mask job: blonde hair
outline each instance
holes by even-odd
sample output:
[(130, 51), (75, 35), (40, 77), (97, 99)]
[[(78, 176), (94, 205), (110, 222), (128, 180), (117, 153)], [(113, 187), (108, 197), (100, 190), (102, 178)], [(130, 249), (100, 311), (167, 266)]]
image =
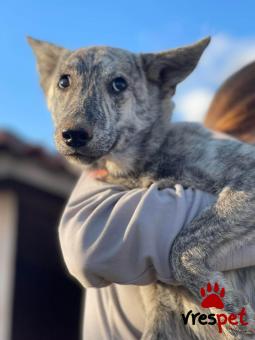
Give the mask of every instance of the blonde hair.
[(226, 80), (216, 93), (212, 101), (204, 121), (206, 127), (211, 129), (229, 134), (239, 139), (249, 143), (255, 142), (255, 61), (240, 70)]

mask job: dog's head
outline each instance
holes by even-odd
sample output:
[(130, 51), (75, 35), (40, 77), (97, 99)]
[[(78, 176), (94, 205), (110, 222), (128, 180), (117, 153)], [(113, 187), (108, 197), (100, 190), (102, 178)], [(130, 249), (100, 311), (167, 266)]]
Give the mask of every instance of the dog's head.
[(49, 109), (52, 114), (55, 126), (55, 135), (56, 145), (59, 151), (70, 160), (76, 160), (86, 164), (93, 164), (101, 159), (115, 160), (119, 159), (119, 163), (131, 158), (135, 161), (135, 151), (142, 139), (143, 134), (148, 134), (152, 127), (169, 118), (171, 111), (170, 97), (174, 94), (177, 84), (183, 80), (193, 71), (210, 40), (209, 37), (193, 45), (158, 53), (152, 53), (136, 54), (120, 49), (108, 47), (95, 47), (83, 48), (73, 51), (45, 42), (29, 38), (29, 42), (32, 47), (37, 59), (37, 64), (40, 76), (41, 85), (45, 93)]

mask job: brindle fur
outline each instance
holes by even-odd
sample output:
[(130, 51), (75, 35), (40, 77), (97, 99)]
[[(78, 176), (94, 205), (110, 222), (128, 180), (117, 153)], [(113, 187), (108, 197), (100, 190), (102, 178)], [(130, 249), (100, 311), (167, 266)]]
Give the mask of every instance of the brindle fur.
[[(218, 199), (178, 235), (172, 247), (169, 258), (169, 264), (176, 280), (181, 286), (166, 285), (158, 283), (141, 289), (146, 311), (146, 325), (142, 339), (238, 339), (253, 338), (247, 327), (230, 330), (224, 327), (224, 333), (220, 335), (215, 327), (197, 325), (184, 326), (180, 315), (190, 309), (203, 313), (199, 305), (199, 289), (208, 282), (216, 282), (225, 287), (227, 293), (224, 300), (226, 313), (238, 313), (244, 305), (251, 323), (253, 319), (255, 273), (254, 268), (238, 270), (223, 274), (213, 270), (216, 254), (226, 252), (232, 247), (252, 241), (254, 236), (255, 214), (255, 147), (234, 140), (216, 139), (212, 132), (195, 123), (170, 123), (172, 108), (171, 98), (174, 94), (177, 84), (183, 80), (192, 72), (209, 42), (208, 38), (190, 46), (158, 53), (136, 54), (120, 49), (105, 47), (90, 47), (72, 51), (44, 42), (28, 38), (36, 56), (41, 82), (56, 128), (55, 137), (57, 148), (69, 160), (82, 163), (91, 168), (107, 168), (110, 174), (105, 180), (114, 183), (118, 182), (130, 188), (145, 186), (158, 180), (161, 188), (178, 183), (215, 194)], [(93, 136), (87, 145), (75, 150), (64, 143), (61, 135), (62, 129), (84, 128)], [(115, 96), (109, 89), (111, 80), (119, 76), (124, 77), (128, 84), (127, 90)], [(70, 74), (71, 82), (69, 89), (60, 90), (57, 85), (61, 74)]]

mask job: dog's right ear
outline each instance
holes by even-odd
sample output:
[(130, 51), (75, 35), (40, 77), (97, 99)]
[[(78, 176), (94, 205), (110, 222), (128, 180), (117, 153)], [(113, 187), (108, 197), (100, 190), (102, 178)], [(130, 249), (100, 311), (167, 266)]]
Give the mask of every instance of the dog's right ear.
[(37, 60), (37, 67), (40, 77), (40, 83), (46, 95), (49, 89), (51, 83), (52, 77), (60, 59), (64, 54), (70, 52), (66, 49), (53, 44), (28, 37), (28, 42), (32, 48)]

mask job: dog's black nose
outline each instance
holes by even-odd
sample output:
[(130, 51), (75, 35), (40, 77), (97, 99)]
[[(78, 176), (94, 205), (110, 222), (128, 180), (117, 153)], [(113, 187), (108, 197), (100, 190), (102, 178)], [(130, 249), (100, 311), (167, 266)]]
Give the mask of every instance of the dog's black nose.
[(62, 131), (62, 136), (65, 143), (69, 146), (76, 148), (78, 148), (86, 145), (86, 144), (91, 138), (87, 132), (85, 130), (81, 129), (77, 130), (68, 129)]

